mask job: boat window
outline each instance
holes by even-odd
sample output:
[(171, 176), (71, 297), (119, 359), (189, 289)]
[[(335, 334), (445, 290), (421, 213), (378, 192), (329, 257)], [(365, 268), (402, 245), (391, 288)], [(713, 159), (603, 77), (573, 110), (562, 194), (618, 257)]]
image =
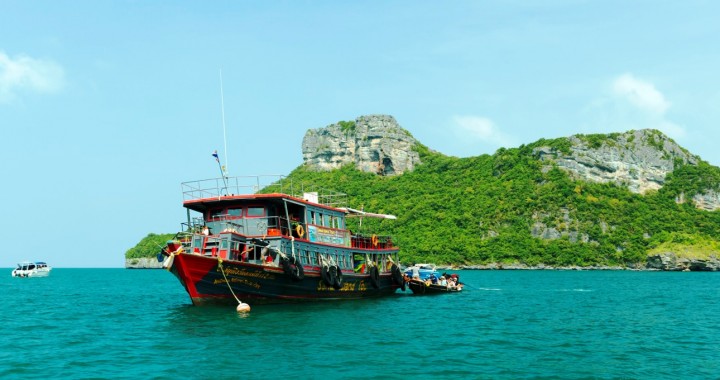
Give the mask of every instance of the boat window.
[(247, 211), (247, 215), (250, 217), (261, 217), (265, 215), (265, 211), (263, 207), (248, 207)]
[(302, 251), (301, 263), (305, 265), (307, 265), (312, 264), (309, 251), (305, 250)]
[(242, 208), (229, 208), (227, 214), (231, 217), (241, 217), (242, 215)]
[(310, 211), (310, 223), (312, 224), (316, 224), (315, 217), (316, 219), (316, 215), (314, 211)]
[(213, 209), (215, 210), (210, 210), (208, 214), (208, 220), (219, 219), (223, 212), (223, 210), (221, 209)]
[(268, 227), (277, 227), (278, 223), (278, 215), (276, 207), (271, 205), (272, 206), (268, 206), (267, 213), (268, 217), (267, 219)]
[(322, 225), (326, 227), (329, 227), (330, 225), (329, 219), (329, 215), (325, 214), (322, 215), (323, 218)]
[(249, 254), (250, 252), (248, 259), (251, 260), (260, 260), (261, 256), (261, 248), (257, 246), (255, 246), (250, 250)]

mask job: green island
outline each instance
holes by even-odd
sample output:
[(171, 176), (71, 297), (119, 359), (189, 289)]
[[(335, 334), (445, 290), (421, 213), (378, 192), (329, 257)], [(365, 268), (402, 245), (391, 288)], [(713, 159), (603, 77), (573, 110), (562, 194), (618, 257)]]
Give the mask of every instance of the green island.
[[(695, 159), (692, 163), (676, 158), (661, 187), (641, 192), (631, 191), (628, 186), (616, 183), (601, 183), (574, 176), (555, 161), (542, 159), (544, 153), (551, 152), (557, 157), (569, 156), (579, 146), (592, 150), (632, 143), (635, 135), (630, 132), (623, 134), (576, 135), (571, 138), (544, 139), (515, 148), (501, 148), (493, 154), (464, 158), (446, 156), (416, 142), (413, 149), (423, 163), (400, 175), (386, 176), (359, 170), (352, 163), (333, 170), (315, 170), (304, 163), (288, 174), (285, 180), (334, 190), (348, 194), (350, 207), (396, 215), (398, 220), (363, 219), (363, 226), (373, 225), (393, 237), (400, 249), (403, 263), (427, 262), (465, 268), (612, 267), (645, 269), (651, 256), (670, 253), (677, 259), (717, 260), (720, 255), (720, 212), (700, 208), (689, 199), (720, 189), (720, 169), (686, 152), (679, 152)], [(172, 234), (150, 234), (125, 254), (127, 259), (153, 257)], [(672, 141), (657, 131), (649, 130), (642, 135), (647, 145), (663, 152)], [(343, 133), (355, 133), (355, 123), (340, 122)], [(359, 219), (351, 219), (348, 224), (353, 231), (360, 231)], [(635, 175), (630, 167), (628, 175)]]

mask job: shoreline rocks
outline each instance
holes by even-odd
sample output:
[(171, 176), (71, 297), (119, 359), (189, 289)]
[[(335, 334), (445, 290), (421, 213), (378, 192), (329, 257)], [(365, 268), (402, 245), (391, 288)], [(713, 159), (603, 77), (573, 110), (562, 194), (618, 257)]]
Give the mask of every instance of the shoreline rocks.
[[(470, 265), (450, 266), (438, 266), (438, 270), (547, 270), (570, 271), (609, 270), (652, 271), (684, 271), (713, 272), (720, 271), (720, 259), (713, 254), (706, 259), (694, 258), (680, 258), (674, 253), (668, 252), (649, 256), (646, 264), (639, 263), (632, 266), (609, 266), (603, 265), (582, 267), (584, 266), (554, 266), (542, 264), (532, 265), (528, 265), (520, 263), (494, 263)], [(163, 269), (162, 262), (158, 262), (156, 258), (134, 258), (125, 260), (125, 269)]]
[(701, 258), (692, 258), (678, 257), (674, 252), (666, 252), (649, 256), (648, 257), (646, 268), (651, 269), (665, 271), (720, 271), (720, 259), (714, 255), (710, 255), (707, 259)]
[(648, 270), (652, 270), (639, 267), (607, 266), (589, 266), (585, 267), (581, 266), (554, 266), (542, 264), (534, 265), (530, 266), (522, 263), (512, 263), (508, 264), (498, 263), (489, 263), (491, 264), (473, 265), (466, 265), (460, 266), (456, 269), (469, 270), (547, 270), (570, 271), (607, 270), (629, 270), (633, 271)]
[(153, 258), (139, 258), (125, 259), (125, 269), (163, 269), (162, 262), (158, 262), (154, 256)]

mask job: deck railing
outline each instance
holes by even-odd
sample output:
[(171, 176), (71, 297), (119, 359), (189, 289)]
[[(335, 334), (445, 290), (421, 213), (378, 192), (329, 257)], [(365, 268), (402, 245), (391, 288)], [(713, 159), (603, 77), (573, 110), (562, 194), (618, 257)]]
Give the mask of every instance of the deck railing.
[[(175, 235), (175, 240), (181, 241), (188, 248), (192, 237), (201, 235), (204, 227), (208, 227), (210, 236), (231, 232), (249, 236), (264, 237), (277, 237), (281, 236), (305, 239), (310, 239), (308, 233), (312, 227), (321, 227), (294, 221), (291, 222), (292, 228), (288, 228), (288, 220), (280, 217), (236, 218), (229, 219), (225, 216), (220, 216), (205, 222), (200, 218), (194, 218), (189, 226), (186, 222), (181, 224), (182, 231)], [(354, 248), (369, 249), (395, 249), (391, 236), (385, 235), (351, 234), (348, 230), (336, 230), (342, 232), (344, 243), (335, 242), (331, 244), (339, 244)], [(313, 241), (323, 242), (322, 238)], [(304, 232), (301, 236), (299, 231)], [(298, 230), (298, 226), (303, 227)]]
[(181, 184), (184, 201), (208, 198), (218, 198), (224, 196), (235, 195), (252, 194), (256, 193), (265, 188), (272, 187), (279, 187), (280, 191), (284, 190), (283, 183), (284, 176), (280, 175), (261, 175), (259, 176), (245, 176), (218, 178), (200, 180), (185, 182)]
[(348, 201), (347, 194), (325, 189), (315, 185), (307, 185), (303, 183), (295, 183), (281, 175), (260, 175), (256, 176), (243, 176), (207, 179), (185, 182), (181, 184), (183, 196), (183, 201), (211, 198), (219, 198), (225, 196), (254, 194), (259, 193), (281, 193), (308, 200), (332, 207), (347, 207)]

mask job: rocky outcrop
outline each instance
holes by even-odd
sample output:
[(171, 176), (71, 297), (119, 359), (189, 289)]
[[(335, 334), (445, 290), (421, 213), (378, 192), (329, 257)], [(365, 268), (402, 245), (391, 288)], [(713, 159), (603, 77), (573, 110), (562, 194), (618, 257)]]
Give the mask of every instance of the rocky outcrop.
[[(688, 152), (659, 131), (646, 129), (617, 134), (599, 135), (574, 135), (568, 138), (570, 144), (569, 149), (559, 149), (547, 146), (542, 146), (534, 149), (535, 155), (542, 161), (546, 162), (545, 170), (551, 168), (553, 163), (570, 174), (574, 178), (596, 183), (612, 183), (626, 187), (632, 192), (641, 194), (658, 190), (664, 186), (667, 174), (673, 171), (677, 162), (696, 166), (701, 160)], [(709, 211), (720, 210), (720, 192), (708, 189), (701, 193), (695, 194), (690, 199), (697, 208)], [(683, 193), (675, 201), (682, 203), (688, 201)]]
[(702, 209), (708, 211), (714, 211), (720, 209), (720, 193), (714, 190), (706, 190), (705, 192), (694, 195), (692, 199), (694, 204), (697, 208)]
[(416, 165), (420, 164), (419, 153), (413, 149), (418, 142), (389, 115), (369, 115), (359, 117), (353, 122), (340, 122), (323, 128), (307, 130), (302, 143), (302, 148), (304, 164), (313, 170), (326, 171), (336, 169), (348, 164), (352, 164), (359, 170), (388, 176), (401, 174), (413, 170)]
[(650, 269), (668, 271), (720, 271), (720, 260), (715, 255), (711, 255), (707, 258), (688, 258), (680, 257), (671, 251), (648, 256), (646, 267)]
[[(547, 147), (536, 148), (535, 152), (542, 161), (553, 162), (576, 178), (592, 182), (605, 183), (609, 182), (628, 187), (630, 191), (641, 194), (653, 190), (658, 190), (664, 185), (667, 174), (673, 171), (676, 160), (691, 164), (697, 164), (699, 160), (662, 133), (655, 130), (638, 130), (619, 134), (585, 136), (581, 135), (574, 135), (568, 138), (570, 142), (569, 152)], [(598, 136), (604, 137), (596, 140)]]
[(158, 262), (157, 258), (134, 258), (130, 259), (125, 259), (125, 269), (163, 269), (162, 262)]

